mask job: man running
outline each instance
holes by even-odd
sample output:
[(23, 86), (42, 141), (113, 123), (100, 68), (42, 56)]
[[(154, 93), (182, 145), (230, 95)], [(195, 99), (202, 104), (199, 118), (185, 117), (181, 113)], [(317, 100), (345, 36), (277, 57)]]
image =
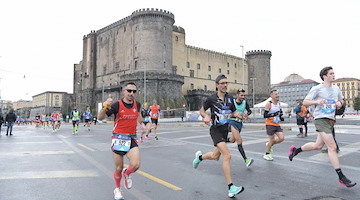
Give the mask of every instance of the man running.
[(319, 150), (326, 144), (328, 151), (328, 157), (339, 178), (339, 184), (346, 187), (351, 188), (357, 184), (348, 179), (342, 172), (339, 161), (336, 151), (337, 149), (336, 144), (332, 135), (334, 129), (335, 119), (335, 110), (341, 108), (344, 102), (342, 93), (337, 85), (333, 85), (332, 83), (335, 79), (335, 74), (332, 67), (324, 67), (320, 72), (320, 76), (323, 81), (323, 83), (313, 87), (311, 89), (305, 98), (303, 104), (307, 106), (315, 105), (314, 116), (315, 120), (314, 122), (316, 130), (318, 134), (316, 142), (310, 142), (305, 144), (299, 148), (296, 148), (293, 144), (290, 148), (289, 159), (291, 162), (295, 156), (299, 153), (303, 151)]
[(51, 122), (53, 130), (52, 132), (54, 132), (52, 133), (56, 132), (57, 128), (56, 130), (57, 126), (57, 123), (58, 113), (54, 110), (51, 115)]
[[(226, 143), (228, 135), (228, 122), (230, 117), (235, 117), (240, 119), (242, 117), (236, 112), (236, 109), (233, 103), (233, 99), (227, 92), (227, 86), (228, 84), (226, 75), (221, 74), (216, 78), (215, 82), (217, 93), (212, 95), (206, 99), (203, 106), (200, 110), (200, 114), (204, 119), (205, 124), (211, 124), (210, 130), (210, 134), (213, 141), (215, 147), (213, 151), (208, 153), (204, 154), (200, 151), (195, 152), (195, 158), (193, 161), (193, 168), (196, 169), (202, 160), (219, 160), (220, 155), (224, 156), (222, 165), (223, 171), (228, 188), (228, 196), (233, 197), (241, 192), (245, 189), (242, 186), (238, 187), (233, 184), (231, 176), (231, 169), (230, 165), (231, 155)], [(211, 117), (205, 112), (210, 108), (211, 112)]]
[[(279, 98), (279, 94), (277, 90), (272, 90), (270, 93), (271, 100), (266, 103), (265, 107), (264, 116), (265, 120), (266, 130), (269, 140), (266, 144), (266, 150), (265, 154), (263, 158), (268, 161), (272, 161), (274, 160), (272, 156), (273, 152), (273, 148), (272, 147), (273, 145), (281, 143), (284, 139), (284, 134), (282, 129), (280, 125), (280, 121), (284, 121), (283, 116), (282, 118), (283, 113), (280, 105)], [(275, 134), (277, 137), (277, 139), (275, 139)]]
[[(309, 112), (308, 111), (305, 105), (303, 105), (302, 100), (297, 100), (297, 104), (299, 104), (295, 107), (294, 111), (296, 114), (297, 123), (299, 130), (299, 134), (297, 134), (297, 137), (307, 137), (307, 130), (306, 117)], [(305, 134), (304, 136), (303, 124), (305, 128)]]
[(72, 129), (72, 133), (73, 135), (78, 134), (78, 130), (80, 119), (80, 113), (75, 106), (73, 111), (72, 109), (70, 116), (72, 120), (72, 125), (73, 125)]
[(91, 114), (90, 107), (87, 107), (85, 113), (84, 111), (83, 116), (85, 120), (84, 128), (85, 126), (89, 129), (87, 130), (90, 131), (91, 119), (92, 118)]
[[(140, 114), (141, 104), (135, 100), (135, 95), (137, 91), (135, 83), (129, 82), (131, 83), (126, 84), (122, 92), (124, 94), (124, 98), (113, 103), (111, 98), (108, 98), (103, 104), (103, 109), (99, 112), (98, 117), (99, 120), (103, 120), (107, 116), (109, 117), (115, 115), (111, 149), (113, 152), (113, 156), (115, 164), (115, 171), (113, 174), (115, 182), (114, 196), (115, 200), (124, 199), (123, 193), (121, 189), (121, 179), (124, 178), (124, 182), (125, 188), (130, 189), (132, 186), (132, 180), (130, 175), (138, 170), (140, 165), (140, 152), (136, 140), (137, 124), (140, 123), (142, 131), (145, 132), (145, 126), (142, 122), (141, 116)], [(129, 166), (127, 168), (123, 168), (125, 155), (127, 156), (130, 162)]]
[(153, 127), (152, 128), (154, 131), (155, 139), (158, 140), (157, 134), (156, 130), (157, 131), (158, 120), (160, 116), (160, 106), (158, 105), (156, 100), (154, 98), (153, 103), (153, 104), (154, 105), (150, 106), (150, 116)]
[(242, 143), (242, 139), (240, 135), (241, 130), (243, 126), (243, 121), (241, 120), (245, 120), (252, 112), (250, 109), (248, 102), (245, 99), (245, 91), (244, 89), (240, 89), (238, 90), (237, 91), (237, 98), (233, 100), (236, 108), (236, 112), (239, 113), (242, 118), (240, 119), (235, 118), (231, 118), (229, 122), (229, 127), (232, 133), (232, 135), (230, 139), (229, 138), (229, 142), (234, 143), (236, 140), (238, 148), (238, 149), (244, 160), (247, 167), (249, 167), (254, 161), (255, 160), (251, 158), (247, 158), (247, 157), (243, 148)]

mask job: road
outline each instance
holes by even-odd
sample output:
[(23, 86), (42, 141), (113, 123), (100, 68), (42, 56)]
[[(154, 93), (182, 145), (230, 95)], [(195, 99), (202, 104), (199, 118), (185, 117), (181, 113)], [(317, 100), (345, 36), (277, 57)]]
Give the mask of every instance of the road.
[[(100, 200), (108, 200), (113, 199), (114, 184), (112, 175), (114, 170), (112, 156), (109, 146), (112, 124), (104, 124), (92, 125), (90, 132), (80, 124), (79, 135), (71, 135), (71, 124), (64, 124), (58, 132), (52, 133), (50, 128), (36, 128), (32, 126), (14, 126), (14, 136), (4, 136), (5, 130), (3, 126), (0, 138), (0, 200), (20, 200), (24, 199), (39, 200), (47, 199), (58, 200), (75, 200), (79, 199)], [(262, 157), (265, 150), (266, 135), (262, 124), (245, 124), (242, 135), (247, 156), (255, 159), (253, 165), (247, 168), (237, 149), (236, 144), (228, 144), (232, 154), (231, 169), (234, 184), (244, 186), (246, 190), (234, 199), (259, 200), (278, 199), (282, 200), (325, 199), (344, 199), (349, 200), (360, 199), (359, 184), (350, 190), (337, 184), (337, 175), (328, 160), (327, 155), (318, 151), (304, 152), (295, 157), (293, 163), (288, 160), (288, 150), (291, 145), (300, 146), (305, 143), (317, 139), (313, 124), (310, 124), (309, 137), (305, 138), (296, 138), (297, 128), (292, 124), (284, 124), (286, 138), (284, 142), (274, 147), (274, 161), (265, 161)], [(203, 152), (212, 151), (213, 147), (207, 126), (203, 126), (199, 123), (173, 123), (160, 123), (158, 133), (160, 139), (156, 141), (151, 134), (151, 140), (140, 143), (141, 159), (141, 166), (139, 171), (133, 175), (133, 188), (129, 190), (124, 189), (125, 199), (152, 200), (198, 200), (227, 199), (227, 188), (221, 168), (221, 161), (203, 161), (195, 171), (191, 164), (197, 149)], [(360, 184), (360, 136), (358, 125), (336, 125), (337, 138), (341, 150), (339, 154), (340, 160), (344, 174)]]

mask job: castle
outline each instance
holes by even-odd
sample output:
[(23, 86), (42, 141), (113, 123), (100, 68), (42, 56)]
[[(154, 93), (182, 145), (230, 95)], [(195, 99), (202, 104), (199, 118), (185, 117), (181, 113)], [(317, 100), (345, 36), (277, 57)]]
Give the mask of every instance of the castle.
[(121, 87), (127, 82), (135, 82), (139, 91), (137, 98), (140, 102), (156, 100), (163, 108), (167, 107), (176, 108), (184, 104), (190, 106), (191, 110), (199, 109), (207, 96), (215, 91), (215, 78), (220, 74), (226, 74), (230, 83), (227, 90), (231, 93), (235, 93), (237, 89), (241, 88), (245, 89), (249, 99), (252, 99), (254, 90), (256, 103), (268, 98), (271, 87), (270, 82), (270, 64), (271, 52), (263, 50), (250, 51), (246, 52), (246, 58), (239, 57), (191, 46), (185, 43), (185, 29), (174, 25), (175, 21), (174, 14), (168, 11), (160, 9), (147, 8), (134, 11), (131, 15), (99, 30), (91, 32), (83, 37), (83, 54), (82, 61), (74, 66), (74, 96), (76, 105), (89, 105), (94, 108), (97, 104), (103, 102), (110, 93), (115, 100), (121, 98)]

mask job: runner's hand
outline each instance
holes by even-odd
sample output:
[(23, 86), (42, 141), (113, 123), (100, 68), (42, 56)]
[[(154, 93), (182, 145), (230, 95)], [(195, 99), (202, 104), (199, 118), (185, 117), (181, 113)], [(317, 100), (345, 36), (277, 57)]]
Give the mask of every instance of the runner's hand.
[(211, 119), (207, 114), (204, 118), (204, 122), (206, 125), (210, 125)]

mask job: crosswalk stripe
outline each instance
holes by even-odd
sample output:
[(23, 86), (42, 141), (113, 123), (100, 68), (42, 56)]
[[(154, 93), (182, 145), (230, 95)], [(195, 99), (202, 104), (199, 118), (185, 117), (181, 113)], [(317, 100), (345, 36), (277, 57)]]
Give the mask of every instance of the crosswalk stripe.
[(95, 177), (99, 176), (96, 172), (87, 170), (70, 170), (66, 171), (39, 171), (19, 172), (12, 172), (0, 173), (0, 180), (4, 180), (23, 179), (32, 179), (53, 178), (69, 178), (90, 177)]

